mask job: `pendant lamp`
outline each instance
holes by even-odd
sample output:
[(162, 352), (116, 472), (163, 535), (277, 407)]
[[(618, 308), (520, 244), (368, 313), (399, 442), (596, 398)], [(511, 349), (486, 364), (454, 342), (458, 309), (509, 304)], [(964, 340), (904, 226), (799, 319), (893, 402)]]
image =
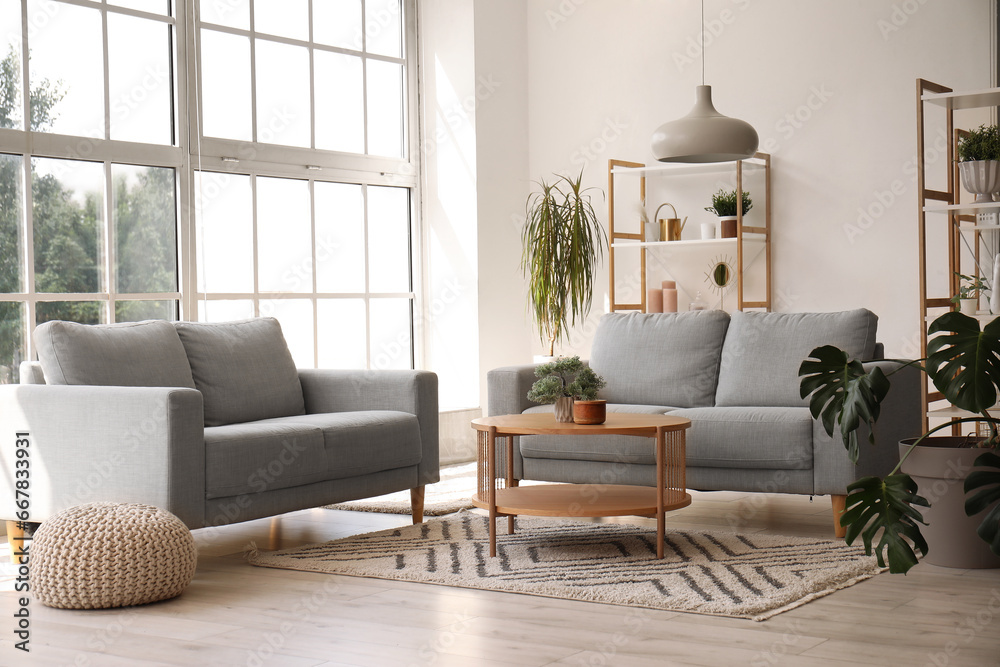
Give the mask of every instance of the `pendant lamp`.
[[(654, 133), (652, 139), (652, 151), (657, 160), (663, 162), (704, 163), (730, 161), (750, 158), (756, 153), (759, 142), (758, 134), (750, 124), (742, 120), (728, 117), (718, 112), (712, 103), (711, 86), (704, 85), (704, 46), (702, 52), (702, 85), (696, 86), (696, 103), (686, 116), (663, 124)], [(702, 0), (702, 44), (705, 44), (704, 4)]]

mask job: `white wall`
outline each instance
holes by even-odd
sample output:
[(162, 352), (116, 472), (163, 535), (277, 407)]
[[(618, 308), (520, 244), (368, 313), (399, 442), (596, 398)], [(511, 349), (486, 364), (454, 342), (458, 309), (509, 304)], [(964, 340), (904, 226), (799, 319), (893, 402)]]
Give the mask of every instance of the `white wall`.
[[(914, 354), (918, 328), (915, 157), (915, 78), (921, 77), (963, 90), (990, 86), (989, 0), (869, 2), (803, 2), (795, 0), (707, 0), (705, 18), (717, 34), (708, 36), (705, 82), (711, 85), (719, 111), (751, 122), (761, 136), (761, 149), (773, 154), (773, 297), (777, 311), (835, 310), (864, 306), (880, 315), (880, 337), (890, 355)], [(575, 173), (585, 166), (585, 183), (605, 189), (608, 157), (653, 163), (648, 139), (656, 127), (689, 111), (700, 76), (699, 3), (693, 0), (529, 0), (527, 15), (529, 64), (529, 178), (534, 179), (552, 172)], [(588, 353), (593, 325), (578, 331), (566, 353)], [(594, 309), (601, 312), (607, 288), (606, 271)], [(680, 211), (695, 223), (709, 214), (699, 210)], [(532, 331), (523, 332), (535, 351), (541, 350)], [(522, 339), (509, 347), (511, 358), (524, 347)], [(493, 304), (483, 300), (481, 308), (497, 312)], [(606, 205), (597, 208), (606, 223)]]
[(520, 231), (524, 218), (524, 204), (529, 191), (528, 144), (528, 97), (527, 0), (475, 0), (476, 43), (475, 50), (476, 75), (484, 91), (488, 91), (479, 102), (476, 113), (477, 171), (479, 258), (479, 300), (480, 378), (479, 391), (482, 407), (486, 406), (486, 372), (499, 366), (531, 361), (530, 319), (525, 308), (526, 300), (520, 268)]
[[(821, 3), (790, 0), (707, 0), (704, 13), (710, 30), (706, 54), (706, 76), (719, 111), (751, 122), (761, 136), (761, 149), (773, 154), (773, 300), (778, 311), (825, 311), (867, 306), (880, 316), (880, 337), (890, 355), (915, 355), (918, 330), (915, 159), (915, 78), (921, 77), (962, 90), (990, 86), (990, 0), (913, 0)], [(443, 200), (428, 207), (428, 221), (440, 247), (431, 253), (431, 271), (477, 281), (475, 293), (461, 309), (449, 309), (463, 318), (459, 333), (439, 340), (432, 367), (442, 362), (446, 342), (459, 340), (476, 322), (476, 342), (474, 382), (464, 370), (455, 372), (456, 391), (480, 389), (480, 404), (485, 406), (485, 374), (491, 367), (528, 361), (543, 348), (525, 310), (525, 287), (520, 272), (519, 222), (531, 181), (557, 173), (574, 174), (585, 167), (585, 184), (606, 190), (608, 158), (653, 163), (648, 140), (656, 126), (687, 113), (701, 79), (699, 2), (689, 0), (421, 0), (422, 17), (435, 14), (434, 42), (453, 43), (452, 58), (464, 48), (467, 67), (460, 66), (463, 96), (473, 95), (474, 151), (463, 150), (457, 176), (439, 169), (428, 190), (431, 199), (467, 186), (475, 173), (472, 200), (462, 197), (461, 218)], [(561, 352), (588, 355), (593, 331), (607, 300), (607, 272), (603, 269), (590, 321), (574, 331)], [(692, 230), (709, 213), (686, 210)], [(598, 195), (594, 205), (606, 223), (606, 206)], [(448, 246), (445, 231), (462, 239)], [(423, 20), (425, 47), (429, 21)]]

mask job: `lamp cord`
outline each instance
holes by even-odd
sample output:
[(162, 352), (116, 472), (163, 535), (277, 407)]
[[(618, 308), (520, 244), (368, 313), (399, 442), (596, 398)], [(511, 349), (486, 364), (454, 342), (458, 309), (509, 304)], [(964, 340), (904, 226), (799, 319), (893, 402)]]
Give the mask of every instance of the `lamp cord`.
[(705, 31), (704, 8), (704, 0), (701, 0), (701, 16), (702, 38), (702, 43), (701, 47), (702, 51), (702, 85), (705, 85), (705, 52), (706, 48), (705, 39)]

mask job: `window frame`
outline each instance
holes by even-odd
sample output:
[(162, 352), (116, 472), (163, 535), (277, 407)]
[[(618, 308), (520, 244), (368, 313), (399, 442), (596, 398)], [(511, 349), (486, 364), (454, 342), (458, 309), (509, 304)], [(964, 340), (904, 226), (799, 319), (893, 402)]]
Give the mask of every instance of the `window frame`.
[[(364, 52), (364, 58), (401, 63), (404, 69), (404, 156), (399, 159), (308, 148), (200, 137), (201, 111), (198, 71), (200, 66), (198, 0), (173, 0), (167, 13), (157, 14), (94, 0), (57, 0), (61, 3), (100, 10), (102, 19), (105, 137), (100, 139), (30, 130), (30, 38), (21, 40), (21, 86), (23, 129), (0, 129), (0, 153), (22, 157), (22, 292), (0, 294), (0, 301), (24, 303), (25, 359), (37, 358), (32, 339), (38, 302), (61, 301), (104, 301), (106, 322), (115, 322), (115, 301), (177, 301), (179, 319), (197, 321), (199, 301), (219, 299), (225, 296), (198, 292), (194, 179), (197, 171), (308, 180), (311, 200), (315, 181), (408, 188), (409, 193), (410, 292), (365, 294), (367, 314), (369, 298), (408, 298), (410, 302), (410, 359), (413, 367), (420, 367), (423, 358), (419, 327), (424, 257), (420, 199), (418, 48), (416, 0), (401, 0), (403, 52), (399, 59)], [(92, 293), (37, 293), (35, 282), (31, 159), (36, 157), (102, 162), (105, 176), (104, 219), (101, 231), (103, 291)], [(117, 292), (115, 264), (112, 163), (175, 169), (176, 192), (177, 292), (132, 294)], [(172, 103), (174, 145), (152, 144), (111, 139), (108, 22), (109, 13), (159, 21), (172, 27), (173, 96)], [(315, 270), (313, 291), (307, 294), (254, 292), (255, 314), (259, 314), (259, 300), (285, 294), (290, 298), (312, 298), (313, 305), (314, 363), (318, 358), (319, 325), (316, 310), (317, 298), (357, 298), (357, 294), (332, 294), (315, 292)], [(22, 37), (29, 34), (28, 0), (20, 0)], [(314, 56), (310, 50), (310, 108), (315, 110)], [(311, 202), (312, 255), (315, 262), (315, 204)], [(372, 368), (371, 327), (366, 326), (368, 368)], [(308, 43), (267, 34), (267, 39), (301, 46)], [(355, 51), (313, 44), (312, 48), (357, 55)], [(310, 117), (311, 143), (315, 143), (315, 112)], [(213, 24), (212, 29), (228, 32), (242, 32)], [(311, 37), (313, 0), (308, 0)], [(257, 132), (254, 109), (253, 134)], [(250, 0), (251, 22), (254, 2)]]

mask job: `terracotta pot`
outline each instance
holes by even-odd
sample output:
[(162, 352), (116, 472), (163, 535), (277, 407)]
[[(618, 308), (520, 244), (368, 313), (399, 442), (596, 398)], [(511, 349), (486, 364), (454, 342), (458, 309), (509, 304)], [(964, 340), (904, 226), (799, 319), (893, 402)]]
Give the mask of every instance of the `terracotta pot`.
[(559, 397), (554, 404), (554, 409), (555, 421), (563, 423), (570, 423), (574, 422), (573, 413), (574, 398), (570, 397)]
[[(964, 507), (966, 496), (964, 489), (965, 478), (974, 468), (974, 460), (987, 450), (980, 448), (958, 447), (969, 440), (964, 437), (945, 436), (926, 438), (903, 462), (901, 471), (911, 476), (918, 485), (918, 493), (930, 502), (931, 508), (917, 507), (928, 525), (919, 527), (928, 544), (928, 553), (923, 561), (937, 566), (967, 569), (1000, 568), (1000, 559), (979, 536), (976, 530), (984, 515), (967, 516)], [(916, 439), (907, 439), (899, 443), (900, 456), (904, 455)]]
[(604, 423), (606, 420), (606, 400), (593, 400), (589, 401), (577, 400), (573, 406), (573, 421), (578, 424), (587, 424), (591, 425)]

